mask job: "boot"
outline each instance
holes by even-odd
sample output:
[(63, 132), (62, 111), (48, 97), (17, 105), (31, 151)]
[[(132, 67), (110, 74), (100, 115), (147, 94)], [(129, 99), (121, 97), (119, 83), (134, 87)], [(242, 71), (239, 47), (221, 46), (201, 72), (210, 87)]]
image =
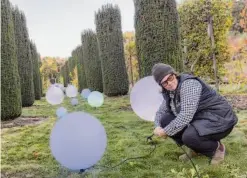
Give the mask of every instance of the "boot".
[(219, 143), (219, 145), (215, 152), (214, 156), (213, 156), (211, 161), (211, 165), (215, 165), (219, 164), (224, 161), (225, 153), (225, 145), (221, 143)]
[(185, 154), (184, 154), (180, 156), (179, 155), (179, 160), (184, 161), (184, 162), (189, 161), (190, 158), (197, 157), (199, 154), (194, 151), (193, 150), (189, 148), (188, 151), (186, 151), (188, 155), (188, 156)]

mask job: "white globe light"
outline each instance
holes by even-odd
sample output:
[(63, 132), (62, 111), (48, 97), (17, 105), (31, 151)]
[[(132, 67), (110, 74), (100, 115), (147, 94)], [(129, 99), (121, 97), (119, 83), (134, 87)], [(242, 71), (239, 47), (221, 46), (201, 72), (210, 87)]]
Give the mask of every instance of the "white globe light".
[(91, 167), (99, 161), (104, 154), (107, 143), (107, 138), (105, 130), (101, 123), (96, 118), (89, 114), (82, 112), (73, 112), (75, 113), (70, 113), (64, 116), (63, 119), (58, 120), (51, 132), (50, 141), (50, 147), (52, 154), (59, 163), (63, 166), (69, 169), (74, 170), (86, 169)]
[(77, 88), (76, 87), (72, 85), (68, 85), (68, 87), (66, 89), (66, 95), (69, 97), (76, 97), (78, 93)]
[(61, 107), (56, 110), (56, 114), (58, 118), (61, 118), (68, 113), (66, 108), (62, 107)]
[(161, 89), (161, 87), (157, 84), (153, 78), (153, 76), (149, 76), (144, 78), (143, 78), (136, 83), (132, 89), (130, 95), (130, 100), (131, 106), (134, 112), (142, 119), (149, 121), (154, 121), (155, 116), (158, 109), (164, 100), (162, 94), (160, 93)]
[(50, 104), (55, 105), (60, 104), (62, 103), (64, 98), (64, 94), (60, 88), (57, 87), (56, 88), (54, 84), (53, 86), (49, 87), (49, 88), (46, 93), (46, 101)]
[(102, 106), (104, 102), (104, 98), (103, 94), (97, 91), (94, 91), (90, 93), (88, 97), (88, 104), (93, 107), (98, 107)]
[(79, 103), (77, 98), (72, 98), (71, 100), (71, 104), (74, 106), (78, 105)]
[(90, 89), (83, 89), (81, 93), (81, 96), (85, 99), (87, 99), (91, 92)]

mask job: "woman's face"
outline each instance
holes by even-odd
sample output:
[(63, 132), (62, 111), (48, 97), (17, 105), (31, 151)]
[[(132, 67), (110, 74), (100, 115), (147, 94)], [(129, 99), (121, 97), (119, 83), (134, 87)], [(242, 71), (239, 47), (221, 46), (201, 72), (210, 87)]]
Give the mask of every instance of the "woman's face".
[(161, 84), (165, 89), (169, 91), (173, 91), (176, 90), (178, 83), (178, 79), (177, 81), (176, 75), (172, 74), (169, 74), (167, 75), (162, 79)]

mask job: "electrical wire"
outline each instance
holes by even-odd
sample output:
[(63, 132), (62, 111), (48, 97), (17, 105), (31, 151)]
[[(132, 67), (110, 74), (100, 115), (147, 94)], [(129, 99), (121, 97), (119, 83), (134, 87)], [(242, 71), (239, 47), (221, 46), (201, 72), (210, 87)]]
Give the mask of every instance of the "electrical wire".
[(192, 164), (192, 165), (194, 168), (196, 172), (198, 178), (202, 178), (201, 177), (197, 169), (196, 168), (196, 167), (193, 161), (186, 151), (185, 152), (184, 148), (181, 147), (183, 146), (178, 145), (183, 151), (189, 159)]
[[(119, 163), (113, 166), (108, 167), (106, 166), (93, 166), (87, 169), (82, 169), (80, 170), (80, 174), (86, 171), (86, 170), (93, 169), (103, 169), (102, 171), (106, 170), (113, 169), (123, 164), (129, 160), (139, 159), (143, 159), (148, 157), (154, 152), (157, 147), (156, 143), (152, 140), (152, 137), (155, 135), (153, 134), (151, 135), (146, 138), (148, 143), (150, 140), (151, 145), (153, 145), (153, 149), (147, 154), (143, 156), (133, 157), (127, 158), (122, 161)], [(182, 146), (177, 144), (186, 155), (189, 159), (192, 165), (196, 172), (198, 178), (202, 178), (201, 177), (193, 161), (186, 151), (182, 148)]]
[(109, 167), (103, 166), (99, 166), (93, 168), (104, 168), (104, 170), (111, 169), (113, 169), (123, 164), (129, 160), (139, 159), (143, 159), (148, 157), (155, 151), (156, 147), (157, 147), (155, 142), (153, 142), (152, 137), (153, 135), (147, 137), (147, 142), (150, 140), (151, 145), (153, 146), (153, 149), (147, 154), (143, 156), (133, 157), (127, 158), (122, 161), (114, 166)]

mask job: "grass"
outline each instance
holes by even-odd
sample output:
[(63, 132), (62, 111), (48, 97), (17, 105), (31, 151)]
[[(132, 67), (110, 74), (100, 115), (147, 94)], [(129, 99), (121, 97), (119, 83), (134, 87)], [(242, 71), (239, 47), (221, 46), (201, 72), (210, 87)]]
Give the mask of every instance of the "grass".
[[(183, 153), (169, 138), (165, 140), (156, 138), (157, 147), (154, 153), (146, 159), (132, 160), (116, 168), (107, 170), (98, 170), (96, 169), (84, 174), (70, 173), (60, 166), (51, 155), (49, 147), (49, 139), (51, 130), (57, 119), (55, 115), (56, 109), (61, 106), (49, 106), (43, 98), (41, 101), (36, 101), (34, 106), (28, 108), (24, 108), (22, 116), (26, 117), (30, 116), (34, 117), (48, 117), (50, 118), (39, 125), (31, 126), (17, 127), (2, 129), (2, 156), (1, 165), (2, 177), (15, 177), (21, 178), (28, 177), (43, 178), (66, 177), (80, 177), (131, 178), (156, 178), (195, 177), (190, 163), (183, 163), (178, 160), (178, 156)], [(148, 154), (152, 148), (151, 144), (146, 142), (146, 137), (152, 133), (153, 127), (153, 123), (144, 121), (138, 118), (130, 108), (128, 95), (124, 97), (106, 98), (103, 106), (99, 108), (92, 108), (84, 101), (80, 100), (78, 106), (72, 107), (68, 98), (62, 105), (70, 111), (85, 111), (92, 114), (99, 119), (106, 129), (108, 140), (107, 148), (105, 154), (98, 164), (105, 166), (112, 166), (117, 164), (122, 160), (128, 157), (142, 156)], [(208, 177), (223, 178), (247, 177), (247, 166), (246, 162), (247, 158), (247, 110), (236, 113), (240, 119), (239, 123), (230, 136), (223, 140), (226, 145), (228, 153), (225, 161), (222, 165), (215, 167), (208, 165), (208, 159), (204, 157), (195, 158), (194, 161), (203, 177)]]
[(220, 92), (223, 94), (246, 94), (247, 92), (247, 84), (243, 83), (239, 84), (221, 84), (219, 87)]

